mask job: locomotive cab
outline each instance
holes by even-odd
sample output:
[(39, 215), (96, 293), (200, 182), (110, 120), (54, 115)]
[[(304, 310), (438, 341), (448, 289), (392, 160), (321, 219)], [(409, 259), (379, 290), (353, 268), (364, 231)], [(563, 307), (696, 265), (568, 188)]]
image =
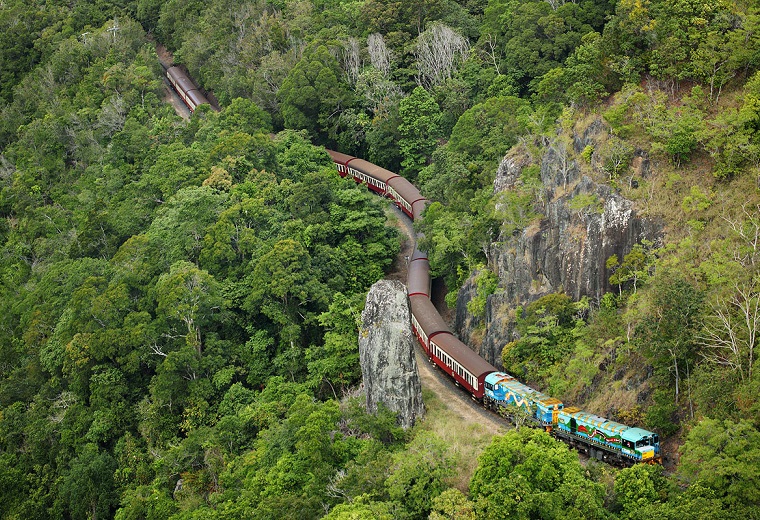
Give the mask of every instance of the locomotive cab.
[(654, 462), (658, 457), (660, 452), (659, 441), (659, 437), (652, 432), (639, 428), (629, 428), (622, 433), (622, 452), (630, 457), (646, 462)]

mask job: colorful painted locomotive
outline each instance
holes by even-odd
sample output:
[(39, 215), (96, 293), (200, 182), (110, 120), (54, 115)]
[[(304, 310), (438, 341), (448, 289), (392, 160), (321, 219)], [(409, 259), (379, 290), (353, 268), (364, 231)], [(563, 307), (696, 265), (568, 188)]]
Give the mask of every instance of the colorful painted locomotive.
[(628, 464), (640, 462), (661, 462), (659, 438), (657, 434), (643, 429), (624, 425), (573, 407), (565, 408), (563, 403), (557, 399), (546, 395), (521, 383), (511, 376), (500, 371), (486, 375), (484, 403), (493, 408), (504, 407), (514, 407), (514, 413), (527, 414), (532, 421), (566, 442), (585, 451), (594, 458), (622, 464)]

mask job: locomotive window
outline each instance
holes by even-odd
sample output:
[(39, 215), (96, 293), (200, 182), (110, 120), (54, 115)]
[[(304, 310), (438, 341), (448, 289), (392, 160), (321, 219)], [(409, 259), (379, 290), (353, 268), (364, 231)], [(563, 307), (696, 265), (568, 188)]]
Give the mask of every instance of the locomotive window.
[(652, 436), (653, 441), (653, 445), (654, 443), (655, 445), (659, 443), (659, 438), (657, 434), (656, 434)]
[(622, 442), (623, 446), (629, 449), (633, 449), (634, 447), (633, 442), (627, 440), (623, 440)]

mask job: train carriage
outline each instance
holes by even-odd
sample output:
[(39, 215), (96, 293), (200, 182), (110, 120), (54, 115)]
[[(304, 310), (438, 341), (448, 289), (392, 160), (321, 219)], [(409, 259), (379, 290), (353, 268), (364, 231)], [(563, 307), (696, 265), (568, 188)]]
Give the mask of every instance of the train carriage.
[(430, 338), (442, 333), (451, 334), (445, 322), (427, 296), (423, 295), (409, 296), (411, 311), (411, 317), (413, 329), (426, 353), (429, 355), (429, 342)]
[(416, 201), (412, 204), (412, 219), (417, 222), (422, 216), (422, 214), (429, 203), (429, 200), (424, 198)]
[(413, 262), (419, 259), (428, 259), (427, 252), (420, 249), (419, 244), (420, 240), (425, 236), (421, 233), (417, 233), (417, 239), (414, 245), (414, 250), (410, 261)]
[(191, 111), (195, 111), (198, 106), (202, 104), (211, 104), (206, 97), (181, 68), (176, 65), (167, 69), (167, 77), (171, 85), (177, 92), (184, 103), (188, 106)]
[(369, 189), (379, 194), (383, 195), (387, 195), (387, 183), (392, 179), (399, 176), (396, 174), (362, 159), (355, 158), (347, 162), (347, 166), (348, 172), (356, 181), (367, 185)]
[[(596, 447), (630, 459), (634, 461), (647, 462), (659, 462), (659, 438), (655, 433), (639, 428), (633, 428), (584, 411), (574, 407), (570, 407), (563, 410), (558, 414), (557, 431), (559, 436), (578, 440)], [(603, 458), (601, 450), (599, 454)]]
[(335, 164), (338, 172), (341, 177), (346, 177), (348, 174), (348, 163), (356, 158), (352, 156), (335, 151), (331, 150), (326, 150)]
[(434, 362), (447, 373), (459, 384), (468, 390), (476, 400), (482, 399), (484, 395), (486, 377), (497, 369), (486, 361), (455, 336), (449, 333), (436, 335), (430, 339), (429, 353)]
[(489, 403), (493, 403), (499, 406), (516, 406), (530, 411), (531, 417), (547, 429), (551, 429), (552, 425), (556, 423), (559, 411), (563, 409), (563, 404), (560, 400), (546, 395), (520, 382), (510, 375), (500, 372), (494, 372), (485, 378), (485, 398)]
[(424, 295), (430, 298), (431, 284), (431, 280), (429, 262), (426, 258), (418, 258), (410, 261), (408, 266), (407, 287), (407, 292), (409, 296)]
[(406, 179), (400, 176), (392, 177), (388, 182), (387, 191), (388, 196), (395, 200), (399, 208), (412, 219), (414, 219), (413, 204), (424, 199), (417, 188)]

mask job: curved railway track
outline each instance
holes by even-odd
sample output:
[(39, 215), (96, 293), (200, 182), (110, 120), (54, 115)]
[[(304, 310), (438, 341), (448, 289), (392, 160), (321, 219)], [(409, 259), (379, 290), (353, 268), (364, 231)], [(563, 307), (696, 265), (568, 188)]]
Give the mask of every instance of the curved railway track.
[[(412, 240), (406, 282), (411, 310), (412, 328), (426, 357), (451, 379), (457, 385), (468, 391), (474, 399), (494, 408), (513, 407), (524, 409), (535, 423), (559, 439), (599, 460), (629, 466), (637, 462), (662, 463), (659, 438), (655, 433), (639, 428), (627, 426), (573, 407), (566, 407), (558, 399), (548, 396), (517, 381), (513, 376), (499, 371), (479, 356), (452, 333), (431, 300), (432, 282), (427, 254), (417, 246), (424, 235), (409, 229), (408, 233)], [(412, 220), (420, 218), (429, 202), (418, 189), (403, 177), (362, 159), (331, 150), (327, 150), (340, 175), (366, 185), (368, 189), (393, 201), (401, 212)], [(198, 96), (200, 91), (180, 67), (171, 67), (167, 71), (170, 82), (192, 111), (208, 99)]]

